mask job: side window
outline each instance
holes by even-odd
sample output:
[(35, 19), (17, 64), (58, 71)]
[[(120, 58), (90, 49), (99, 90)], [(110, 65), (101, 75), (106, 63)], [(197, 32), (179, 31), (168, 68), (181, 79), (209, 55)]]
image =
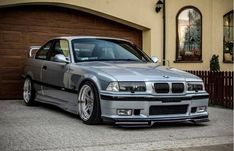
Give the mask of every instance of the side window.
[(55, 41), (55, 42), (49, 55), (49, 60), (53, 61), (55, 56), (55, 55), (60, 54), (64, 55), (69, 62), (70, 58), (69, 45), (69, 44), (67, 40), (59, 40)]
[(47, 55), (49, 51), (52, 44), (52, 41), (50, 41), (37, 51), (35, 58), (38, 59), (46, 60), (47, 59)]

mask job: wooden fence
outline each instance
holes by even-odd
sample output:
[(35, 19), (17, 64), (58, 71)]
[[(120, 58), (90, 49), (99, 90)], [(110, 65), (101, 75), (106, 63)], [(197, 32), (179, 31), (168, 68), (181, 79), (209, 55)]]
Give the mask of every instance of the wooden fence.
[(233, 108), (233, 82), (234, 72), (220, 72), (202, 71), (190, 71), (190, 70), (186, 72), (189, 72), (198, 76), (203, 79), (206, 91), (209, 93), (209, 103), (213, 105), (219, 105), (223, 106), (227, 108)]

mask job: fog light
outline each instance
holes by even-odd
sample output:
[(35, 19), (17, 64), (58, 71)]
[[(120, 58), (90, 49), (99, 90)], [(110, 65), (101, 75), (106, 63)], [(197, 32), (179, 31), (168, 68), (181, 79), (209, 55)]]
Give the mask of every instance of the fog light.
[(130, 109), (117, 109), (117, 115), (122, 116), (131, 116), (132, 114), (132, 110)]
[(205, 112), (206, 110), (206, 106), (199, 106), (201, 107), (197, 107), (197, 113)]

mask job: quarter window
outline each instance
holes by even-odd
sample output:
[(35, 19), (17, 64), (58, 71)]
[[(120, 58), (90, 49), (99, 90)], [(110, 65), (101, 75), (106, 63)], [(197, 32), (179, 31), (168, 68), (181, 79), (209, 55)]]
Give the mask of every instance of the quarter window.
[(47, 55), (49, 51), (52, 44), (52, 41), (50, 41), (37, 51), (35, 58), (38, 59), (46, 60), (47, 59)]
[(202, 16), (200, 12), (197, 8), (190, 6), (188, 7), (182, 8), (177, 15), (176, 22), (177, 20), (177, 30), (176, 49), (176, 62), (193, 62), (202, 61)]

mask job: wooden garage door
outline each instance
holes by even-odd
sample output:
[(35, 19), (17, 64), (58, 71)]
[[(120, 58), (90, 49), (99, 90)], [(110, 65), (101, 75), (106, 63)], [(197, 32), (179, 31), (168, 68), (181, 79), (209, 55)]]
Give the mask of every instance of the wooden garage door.
[(41, 45), (46, 42), (49, 38), (66, 35), (86, 35), (103, 36), (124, 38), (132, 41), (140, 47), (142, 46), (142, 31), (118, 23), (113, 21), (75, 10), (53, 6), (16, 6), (18, 7), (4, 8), (0, 8), (0, 78), (0, 99), (6, 99), (21, 98), (23, 80), (22, 82), (21, 76), (24, 62), (27, 57), (29, 47), (33, 45)]

